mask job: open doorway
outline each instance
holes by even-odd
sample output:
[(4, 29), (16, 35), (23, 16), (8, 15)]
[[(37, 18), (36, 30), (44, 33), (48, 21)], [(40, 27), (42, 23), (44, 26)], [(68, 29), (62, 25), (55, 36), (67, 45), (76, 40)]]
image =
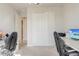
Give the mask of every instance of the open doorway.
[(26, 34), (27, 28), (27, 21), (26, 17), (21, 17), (17, 16), (16, 21), (16, 29), (18, 33), (18, 49), (20, 49), (26, 45), (27, 45), (27, 39), (26, 41), (27, 32)]
[(22, 26), (20, 27), (21, 31), (20, 34), (21, 32), (21, 39), (19, 41), (19, 48), (25, 47), (23, 46), (26, 45), (26, 40), (25, 36), (26, 32), (26, 17), (21, 17), (20, 23), (21, 21), (20, 25)]

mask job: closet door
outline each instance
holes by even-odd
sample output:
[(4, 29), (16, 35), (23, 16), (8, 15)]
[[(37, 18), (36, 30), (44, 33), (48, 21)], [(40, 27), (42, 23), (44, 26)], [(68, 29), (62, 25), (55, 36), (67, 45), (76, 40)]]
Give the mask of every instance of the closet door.
[(50, 13), (52, 12), (44, 12), (42, 13), (32, 13), (32, 18), (31, 18), (32, 20), (31, 24), (32, 22), (32, 30), (31, 28), (32, 32), (32, 41), (31, 41), (33, 46), (49, 46), (53, 45), (53, 41), (54, 43), (53, 38), (52, 36), (54, 35), (52, 35), (54, 30), (54, 16), (53, 18), (54, 15)]

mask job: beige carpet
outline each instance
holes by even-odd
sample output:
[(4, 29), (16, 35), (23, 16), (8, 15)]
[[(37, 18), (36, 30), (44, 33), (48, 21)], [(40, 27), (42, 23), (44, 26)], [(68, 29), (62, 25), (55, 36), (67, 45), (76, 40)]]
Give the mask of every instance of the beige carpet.
[(17, 52), (22, 56), (58, 56), (58, 54), (56, 48), (50, 47), (25, 47), (23, 48), (19, 51)]

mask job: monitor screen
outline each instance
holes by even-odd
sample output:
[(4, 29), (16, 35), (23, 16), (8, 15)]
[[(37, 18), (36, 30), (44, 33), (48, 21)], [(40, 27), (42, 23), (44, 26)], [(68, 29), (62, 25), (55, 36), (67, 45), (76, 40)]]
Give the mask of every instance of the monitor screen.
[(71, 29), (70, 28), (69, 33), (70, 38), (75, 39), (79, 39), (79, 29)]

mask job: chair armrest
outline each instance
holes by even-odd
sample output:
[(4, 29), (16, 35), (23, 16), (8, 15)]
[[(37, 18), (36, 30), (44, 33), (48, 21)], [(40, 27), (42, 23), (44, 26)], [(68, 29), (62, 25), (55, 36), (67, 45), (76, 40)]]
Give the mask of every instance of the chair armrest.
[(66, 45), (65, 44), (65, 48), (69, 50), (74, 50), (74, 49)]
[(71, 55), (74, 56), (79, 56), (79, 52), (75, 51), (71, 51), (69, 52), (65, 52), (64, 55), (67, 56)]
[(69, 48), (65, 47), (65, 51), (70, 52), (76, 51), (76, 50)]

